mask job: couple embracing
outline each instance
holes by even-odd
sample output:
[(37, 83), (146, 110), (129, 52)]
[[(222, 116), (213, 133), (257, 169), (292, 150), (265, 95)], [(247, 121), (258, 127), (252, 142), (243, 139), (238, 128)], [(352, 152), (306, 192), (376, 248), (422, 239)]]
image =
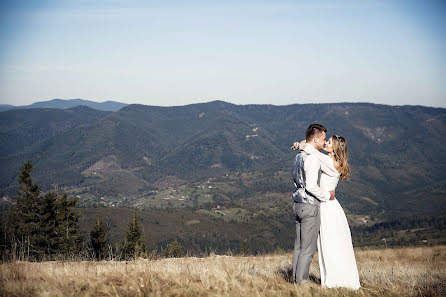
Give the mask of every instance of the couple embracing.
[[(296, 237), (293, 255), (293, 280), (300, 284), (308, 281), (310, 265), (317, 247), (321, 278), (321, 286), (326, 287), (344, 287), (358, 290), (360, 286), (359, 279), (349, 226), (343, 209), (335, 198), (335, 189), (338, 183), (339, 179), (344, 180), (349, 177), (349, 172), (347, 142), (345, 138), (338, 135), (334, 135), (326, 141), (326, 128), (319, 124), (311, 124), (306, 131), (306, 140), (299, 143), (294, 143), (292, 149), (300, 150), (294, 159), (293, 176), (295, 188), (293, 195), (293, 209), (295, 217), (296, 231)], [(327, 155), (318, 151), (323, 149), (329, 154)]]

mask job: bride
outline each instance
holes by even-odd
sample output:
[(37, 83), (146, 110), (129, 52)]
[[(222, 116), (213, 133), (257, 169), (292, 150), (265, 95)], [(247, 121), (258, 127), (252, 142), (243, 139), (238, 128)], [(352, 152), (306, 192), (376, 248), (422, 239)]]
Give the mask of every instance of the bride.
[[(359, 277), (354, 253), (349, 226), (344, 211), (336, 198), (320, 204), (320, 214), (321, 222), (318, 240), (318, 253), (322, 287), (344, 287), (354, 289), (360, 288)], [(306, 146), (304, 140), (300, 143), (294, 143), (292, 149), (300, 149), (304, 151), (308, 154), (313, 154), (320, 160), (322, 173), (320, 179), (320, 188), (326, 191), (335, 190), (339, 180), (345, 180), (349, 178), (349, 171), (347, 141), (344, 137), (337, 135), (333, 135), (326, 143), (324, 150), (329, 153), (326, 155), (321, 153), (312, 146)]]

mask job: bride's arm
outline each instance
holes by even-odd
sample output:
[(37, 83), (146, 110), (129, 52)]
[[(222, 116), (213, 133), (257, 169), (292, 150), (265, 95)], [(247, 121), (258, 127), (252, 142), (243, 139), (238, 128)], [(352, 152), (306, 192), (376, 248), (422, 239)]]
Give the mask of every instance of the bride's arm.
[(333, 160), (330, 156), (324, 154), (319, 151), (312, 146), (308, 146), (306, 145), (300, 149), (304, 150), (307, 154), (311, 154), (315, 156), (316, 156), (321, 163), (321, 170), (325, 173), (330, 176), (336, 176), (340, 173), (336, 170)]

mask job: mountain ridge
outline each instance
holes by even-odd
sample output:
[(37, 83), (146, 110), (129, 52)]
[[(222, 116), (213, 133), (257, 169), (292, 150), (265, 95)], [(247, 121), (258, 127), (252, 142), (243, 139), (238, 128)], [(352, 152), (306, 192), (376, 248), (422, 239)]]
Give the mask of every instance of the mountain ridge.
[(53, 99), (48, 101), (44, 101), (36, 102), (32, 104), (28, 105), (20, 106), (9, 105), (9, 104), (0, 105), (0, 112), (15, 109), (25, 109), (44, 108), (67, 109), (72, 108), (78, 106), (87, 106), (94, 109), (105, 111), (116, 111), (129, 104), (109, 100), (102, 102), (97, 102), (77, 98), (79, 99)]
[[(55, 182), (73, 192), (86, 193), (87, 201), (98, 201), (101, 197), (129, 205), (145, 207), (160, 207), (158, 202), (171, 197), (154, 194), (154, 202), (145, 196), (169, 179), (180, 180), (189, 185), (205, 179), (245, 172), (259, 173), (258, 178), (243, 177), (241, 182), (234, 182), (231, 187), (225, 186), (213, 194), (193, 191), (190, 186), (186, 190), (197, 197), (179, 204), (200, 206), (215, 201), (232, 205), (245, 195), (246, 199), (255, 199), (257, 189), (274, 189), (278, 195), (286, 195), (292, 187), (286, 176), (295, 153), (288, 149), (293, 141), (303, 139), (306, 127), (313, 122), (320, 122), (328, 128), (327, 138), (336, 133), (345, 136), (349, 142), (352, 171), (352, 180), (339, 186), (347, 208), (357, 212), (409, 212), (409, 205), (427, 213), (441, 211), (445, 206), (443, 189), (445, 180), (446, 150), (442, 144), (446, 141), (443, 131), (446, 127), (446, 109), (420, 106), (392, 106), (363, 103), (296, 104), (284, 106), (264, 105), (237, 105), (218, 100), (212, 102), (172, 107), (165, 107), (131, 104), (117, 111), (99, 113), (89, 108), (74, 108), (70, 111), (77, 120), (67, 123), (55, 121), (60, 110), (34, 109), (35, 119), (28, 125), (48, 128), (37, 141), (28, 143), (22, 139), (33, 138), (35, 128), (8, 126), (7, 115), (32, 113), (28, 111), (19, 110), (0, 113), (0, 135), (4, 139), (15, 139), (0, 156), (0, 195), (13, 195), (17, 172), (23, 160), (30, 159), (35, 163), (35, 179), (47, 189)], [(116, 170), (95, 169), (94, 164), (107, 164)], [(271, 179), (269, 171), (280, 173), (277, 180)], [(90, 116), (89, 120), (82, 120), (82, 113)]]

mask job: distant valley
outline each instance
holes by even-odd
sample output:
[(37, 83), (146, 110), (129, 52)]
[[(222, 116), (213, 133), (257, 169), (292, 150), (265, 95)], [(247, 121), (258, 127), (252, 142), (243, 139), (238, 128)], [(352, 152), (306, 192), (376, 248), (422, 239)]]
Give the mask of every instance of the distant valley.
[[(295, 152), (290, 150), (291, 142), (303, 139), (306, 127), (313, 122), (320, 122), (328, 128), (328, 135), (339, 134), (346, 137), (349, 144), (352, 173), (351, 181), (339, 183), (337, 195), (352, 225), (360, 226), (412, 215), (443, 215), (446, 209), (446, 133), (446, 109), (417, 106), (392, 106), (358, 103), (320, 104), (300, 104), (284, 106), (260, 105), (235, 105), (221, 101), (173, 107), (159, 107), (139, 105), (126, 105), (115, 111), (104, 111), (85, 106), (77, 106), (64, 109), (48, 108), (16, 109), (0, 112), (0, 194), (6, 204), (15, 194), (19, 169), (25, 160), (31, 160), (34, 166), (33, 179), (45, 190), (58, 189), (78, 198), (79, 205), (84, 208), (99, 207), (118, 211), (129, 207), (152, 213), (183, 212), (188, 218), (183, 224), (197, 229), (201, 222), (216, 220), (232, 226), (242, 226), (250, 222), (261, 231), (261, 217), (276, 218), (271, 221), (287, 222), (290, 210), (292, 185), (290, 172)], [(267, 229), (259, 232), (265, 235), (278, 233), (272, 222)]]

